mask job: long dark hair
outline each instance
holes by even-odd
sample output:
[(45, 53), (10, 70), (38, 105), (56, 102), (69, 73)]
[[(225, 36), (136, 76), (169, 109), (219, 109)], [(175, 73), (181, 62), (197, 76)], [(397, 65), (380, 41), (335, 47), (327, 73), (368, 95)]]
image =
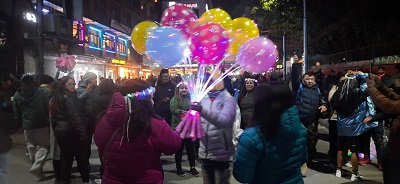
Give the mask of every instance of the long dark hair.
[[(149, 95), (147, 98), (130, 98), (131, 104), (131, 111), (129, 125), (129, 138), (134, 139), (140, 137), (146, 138), (150, 135), (151, 131), (151, 117), (157, 117), (153, 109), (151, 100), (152, 96)], [(151, 84), (143, 80), (139, 79), (130, 79), (123, 83), (121, 90), (122, 95), (126, 96), (127, 94), (132, 93), (139, 92), (151, 87)]]
[(277, 133), (278, 128), (281, 123), (280, 121), (282, 113), (290, 107), (294, 105), (293, 95), (288, 85), (282, 82), (267, 82), (269, 83), (264, 83), (258, 86), (253, 95), (255, 106), (253, 117), (253, 121), (250, 126), (256, 126), (260, 125), (261, 132), (267, 140), (273, 140)]
[[(249, 92), (246, 88), (246, 82), (248, 81), (245, 81), (249, 79), (252, 80), (257, 80), (253, 78), (244, 78), (242, 82), (241, 88), (239, 94), (238, 99), (238, 103), (239, 107), (240, 105), (241, 100), (245, 97), (247, 93), (251, 92), (250, 90)], [(258, 82), (253, 81), (254, 85), (254, 87), (252, 91), (253, 91), (257, 88), (258, 84)]]
[(68, 76), (63, 76), (59, 81), (57, 85), (56, 90), (53, 96), (50, 100), (49, 105), (49, 109), (52, 117), (53, 116), (61, 112), (65, 112), (64, 106), (62, 105), (61, 105), (64, 98), (64, 95), (70, 94), (71, 95), (76, 93), (71, 92), (65, 87), (67, 82), (71, 79), (74, 80), (74, 79)]

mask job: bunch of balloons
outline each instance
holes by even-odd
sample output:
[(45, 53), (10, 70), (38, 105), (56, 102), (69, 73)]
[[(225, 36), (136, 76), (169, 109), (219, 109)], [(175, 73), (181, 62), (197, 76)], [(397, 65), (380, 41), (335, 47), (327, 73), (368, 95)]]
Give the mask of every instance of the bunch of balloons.
[(239, 17), (232, 20), (229, 14), (224, 10), (217, 8), (211, 9), (204, 13), (198, 18), (194, 11), (182, 4), (176, 4), (169, 7), (163, 12), (160, 23), (149, 21), (142, 21), (133, 28), (131, 38), (133, 48), (140, 54), (145, 55), (151, 59), (166, 67), (175, 65), (189, 57), (201, 65), (212, 65), (217, 64), (223, 61), (229, 61), (234, 62), (243, 69), (252, 72), (262, 72), (267, 70), (275, 65), (278, 55), (275, 44), (267, 38), (259, 37), (259, 30), (256, 23), (252, 20), (245, 17)]
[(72, 55), (64, 55), (56, 59), (56, 61), (55, 66), (58, 70), (66, 73), (72, 71), (76, 64), (75, 59), (76, 57)]

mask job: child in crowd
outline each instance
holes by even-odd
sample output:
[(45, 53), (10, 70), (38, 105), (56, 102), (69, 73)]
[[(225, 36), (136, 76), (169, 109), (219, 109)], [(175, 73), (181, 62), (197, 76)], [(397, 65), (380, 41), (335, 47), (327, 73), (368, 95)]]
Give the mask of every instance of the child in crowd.
[[(190, 107), (190, 95), (188, 91), (188, 88), (186, 84), (181, 81), (176, 87), (174, 96), (170, 102), (170, 109), (172, 113), (172, 122), (171, 126), (174, 131), (178, 125), (186, 114)], [(195, 143), (189, 138), (184, 138), (180, 149), (175, 155), (176, 168), (177, 168), (176, 174), (184, 178), (185, 174), (183, 171), (181, 164), (182, 160), (182, 156), (184, 147), (186, 147), (186, 150), (190, 166), (190, 170), (189, 173), (197, 177), (199, 176), (199, 172), (195, 168)]]

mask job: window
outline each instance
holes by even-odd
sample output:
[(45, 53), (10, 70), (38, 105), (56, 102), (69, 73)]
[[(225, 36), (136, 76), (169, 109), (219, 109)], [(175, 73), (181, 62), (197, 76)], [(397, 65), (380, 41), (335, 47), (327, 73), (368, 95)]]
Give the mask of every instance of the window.
[[(72, 36), (80, 41), (82, 41), (82, 43), (85, 38), (84, 37), (84, 28), (82, 23), (77, 21), (74, 21), (73, 24), (73, 34)], [(83, 46), (83, 44), (78, 44), (81, 46)]]
[(117, 35), (110, 34), (112, 33), (105, 32), (103, 36), (104, 36), (103, 48), (105, 48), (106, 52), (115, 53), (116, 39), (115, 40), (116, 36)]
[(120, 55), (125, 56), (129, 55), (128, 54), (127, 50), (128, 40), (124, 38), (120, 37), (118, 37), (118, 48), (117, 48)]
[(97, 50), (101, 50), (102, 39), (101, 41), (102, 30), (92, 26), (89, 26), (88, 29), (88, 36), (89, 48), (95, 49)]

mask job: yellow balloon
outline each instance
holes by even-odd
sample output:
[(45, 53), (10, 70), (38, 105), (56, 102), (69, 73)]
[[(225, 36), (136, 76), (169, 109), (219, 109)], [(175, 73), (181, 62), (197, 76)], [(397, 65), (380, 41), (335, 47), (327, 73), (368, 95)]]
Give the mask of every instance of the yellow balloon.
[(251, 39), (259, 36), (259, 30), (256, 23), (252, 20), (248, 18), (242, 17), (240, 17), (233, 20), (232, 19), (232, 24), (230, 29), (228, 31), (228, 35), (230, 44), (227, 55), (231, 57), (236, 55), (242, 45)]
[(140, 54), (144, 54), (146, 50), (146, 43), (149, 33), (150, 33), (155, 29), (159, 27), (157, 24), (151, 21), (142, 21), (133, 28), (131, 35), (131, 39), (133, 48)]
[(199, 25), (205, 23), (210, 23), (208, 22), (217, 23), (221, 25), (227, 30), (231, 27), (231, 22), (232, 20), (229, 14), (225, 11), (221, 9), (217, 8), (213, 8), (203, 13), (197, 21)]

